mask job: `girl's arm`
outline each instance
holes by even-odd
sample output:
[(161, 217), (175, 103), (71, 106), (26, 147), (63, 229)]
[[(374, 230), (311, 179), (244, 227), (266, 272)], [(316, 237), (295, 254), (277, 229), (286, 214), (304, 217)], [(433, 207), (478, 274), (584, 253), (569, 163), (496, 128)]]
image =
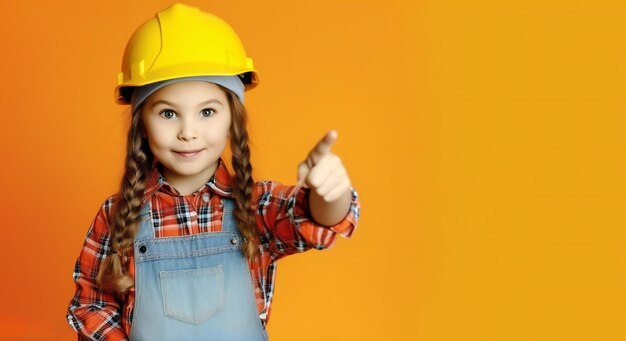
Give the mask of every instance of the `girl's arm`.
[[(299, 167), (299, 180), (297, 186), (287, 186), (271, 181), (261, 181), (256, 183), (253, 193), (253, 210), (256, 214), (257, 225), (259, 229), (260, 242), (274, 261), (288, 255), (304, 252), (312, 248), (319, 250), (327, 249), (334, 245), (337, 235), (347, 238), (351, 237), (356, 228), (360, 213), (360, 206), (357, 193), (350, 185), (350, 181), (340, 159), (330, 152), (330, 147), (337, 137), (336, 132), (331, 131), (313, 149), (307, 158)], [(307, 187), (301, 188), (306, 183)]]
[(108, 219), (114, 197), (109, 197), (101, 207), (90, 227), (85, 241), (75, 266), (73, 275), (76, 286), (76, 292), (68, 307), (67, 318), (70, 325), (80, 336), (79, 340), (121, 340), (127, 337), (122, 327), (121, 322), (122, 317), (120, 304), (113, 295), (100, 290), (95, 279), (100, 264), (104, 258), (110, 246), (108, 233), (109, 219)]

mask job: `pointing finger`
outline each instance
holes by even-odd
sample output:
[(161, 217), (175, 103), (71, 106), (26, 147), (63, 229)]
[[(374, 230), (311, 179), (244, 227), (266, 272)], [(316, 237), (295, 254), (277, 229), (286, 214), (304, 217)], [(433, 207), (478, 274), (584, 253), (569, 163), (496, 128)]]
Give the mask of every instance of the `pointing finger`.
[(335, 130), (331, 130), (319, 141), (311, 151), (310, 156), (314, 164), (318, 162), (320, 158), (329, 153), (332, 146), (338, 138), (338, 134)]

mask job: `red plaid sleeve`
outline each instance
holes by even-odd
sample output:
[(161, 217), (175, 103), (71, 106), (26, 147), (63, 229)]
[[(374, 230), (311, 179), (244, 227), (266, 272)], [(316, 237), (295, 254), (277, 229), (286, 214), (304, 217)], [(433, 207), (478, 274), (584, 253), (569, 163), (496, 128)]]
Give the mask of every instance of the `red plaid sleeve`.
[(350, 238), (356, 228), (359, 216), (360, 208), (356, 191), (351, 189), (352, 199), (349, 211), (344, 219), (336, 225), (328, 227), (317, 224), (311, 217), (309, 206), (310, 188), (301, 188), (296, 196), (290, 197), (293, 186), (284, 186), (280, 183), (269, 181), (257, 182), (254, 193), (257, 197), (255, 209), (261, 242), (264, 248), (269, 251), (273, 259), (278, 259), (288, 255), (305, 251), (314, 248), (319, 250), (329, 248), (335, 243), (337, 234), (345, 238)]
[(87, 236), (76, 262), (73, 275), (76, 287), (76, 292), (68, 308), (67, 319), (70, 325), (79, 335), (79, 340), (104, 340), (108, 341), (124, 339), (126, 335), (122, 328), (121, 317), (121, 305), (113, 295), (104, 292), (96, 285), (96, 278), (100, 264), (107, 254), (110, 247), (109, 231), (108, 233), (110, 211), (113, 200), (111, 196), (103, 204), (88, 230)]

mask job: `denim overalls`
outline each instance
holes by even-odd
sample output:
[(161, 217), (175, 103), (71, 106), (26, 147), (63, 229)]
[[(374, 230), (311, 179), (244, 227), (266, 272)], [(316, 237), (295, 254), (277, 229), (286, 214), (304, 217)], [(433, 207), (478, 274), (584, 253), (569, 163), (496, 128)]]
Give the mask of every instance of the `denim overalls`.
[(136, 301), (132, 319), (131, 341), (181, 340), (190, 341), (200, 340), (265, 341), (268, 337), (259, 317), (248, 263), (241, 250), (242, 238), (236, 227), (233, 211), (234, 203), (233, 199), (223, 198), (222, 232), (203, 233), (186, 236), (156, 238), (150, 214), (151, 210), (150, 203), (144, 204), (141, 211), (141, 221), (134, 241)]

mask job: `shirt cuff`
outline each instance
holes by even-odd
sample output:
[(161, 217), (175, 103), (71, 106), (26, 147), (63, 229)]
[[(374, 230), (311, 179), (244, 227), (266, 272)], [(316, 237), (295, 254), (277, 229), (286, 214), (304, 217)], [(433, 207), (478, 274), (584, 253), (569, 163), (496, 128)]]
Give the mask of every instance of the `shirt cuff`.
[(295, 204), (294, 213), (292, 216), (292, 222), (298, 232), (309, 244), (317, 249), (325, 249), (331, 247), (335, 241), (334, 235), (339, 235), (347, 239), (351, 238), (357, 226), (360, 214), (360, 204), (358, 200), (358, 195), (355, 189), (351, 187), (351, 202), (349, 210), (345, 217), (337, 224), (330, 226), (325, 226), (317, 224), (311, 217), (309, 206), (309, 200), (310, 188), (304, 189), (305, 193), (297, 196), (300, 202)]

